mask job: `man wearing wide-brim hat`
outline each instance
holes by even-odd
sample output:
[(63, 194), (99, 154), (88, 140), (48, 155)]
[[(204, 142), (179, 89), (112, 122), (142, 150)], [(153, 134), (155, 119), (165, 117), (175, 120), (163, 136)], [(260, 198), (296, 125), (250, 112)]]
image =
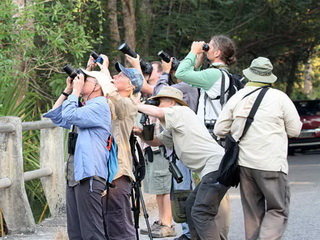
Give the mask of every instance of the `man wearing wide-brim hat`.
[[(183, 92), (173, 87), (163, 86), (157, 95), (151, 98), (160, 100), (159, 106), (146, 105), (142, 104), (138, 105), (138, 110), (146, 114), (159, 118), (164, 130), (156, 138), (151, 141), (145, 141), (148, 145), (155, 146), (164, 145), (170, 149), (174, 149), (177, 156), (183, 164), (194, 172), (199, 174), (201, 180), (199, 184), (189, 196), (187, 200), (187, 220), (193, 240), (198, 235), (203, 239), (220, 239), (219, 230), (215, 221), (219, 206), (221, 200), (227, 191), (229, 189), (216, 181), (218, 174), (219, 165), (224, 154), (224, 150), (211, 136), (205, 126), (183, 100)], [(134, 128), (135, 133), (143, 139), (141, 129)]]
[(301, 126), (300, 118), (294, 105), (288, 96), (281, 91), (271, 88), (271, 84), (275, 82), (277, 78), (272, 72), (273, 66), (268, 58), (263, 57), (259, 57), (253, 60), (249, 68), (243, 70), (243, 74), (249, 81), (246, 86), (230, 98), (219, 117), (214, 128), (214, 133), (218, 136), (224, 138), (229, 132), (237, 141), (242, 134), (247, 117), (260, 91), (264, 87), (269, 87), (258, 108), (251, 125), (239, 144), (240, 149), (238, 161), (240, 168), (240, 184), (241, 200), (244, 213), (245, 227), (245, 239), (281, 239), (286, 228), (288, 220), (289, 205), (290, 199), (290, 190), (288, 180), (288, 163), (287, 159), (288, 137), (296, 137), (300, 134)]

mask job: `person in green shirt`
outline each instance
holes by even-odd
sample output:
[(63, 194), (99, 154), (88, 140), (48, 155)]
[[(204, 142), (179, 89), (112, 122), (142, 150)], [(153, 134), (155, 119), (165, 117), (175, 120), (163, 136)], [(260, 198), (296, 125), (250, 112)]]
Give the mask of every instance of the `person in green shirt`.
[[(229, 66), (236, 62), (236, 50), (235, 43), (228, 37), (221, 35), (217, 35), (212, 37), (208, 44), (209, 48), (206, 52), (204, 49), (205, 41), (194, 41), (191, 46), (191, 49), (187, 56), (181, 61), (176, 73), (176, 77), (182, 81), (189, 84), (194, 87), (200, 88), (200, 94), (198, 102), (197, 116), (204, 123), (208, 130), (215, 139), (213, 132), (214, 124), (216, 120), (221, 112), (223, 107), (227, 101), (229, 84), (227, 71)], [(230, 221), (230, 209), (229, 196), (227, 193), (220, 204), (219, 211), (216, 220), (218, 226), (220, 230), (220, 239), (228, 239), (227, 234), (228, 236)], [(206, 57), (210, 62), (210, 67), (201, 71), (200, 68)], [(222, 91), (221, 83), (223, 73), (225, 78), (223, 102), (219, 99)]]

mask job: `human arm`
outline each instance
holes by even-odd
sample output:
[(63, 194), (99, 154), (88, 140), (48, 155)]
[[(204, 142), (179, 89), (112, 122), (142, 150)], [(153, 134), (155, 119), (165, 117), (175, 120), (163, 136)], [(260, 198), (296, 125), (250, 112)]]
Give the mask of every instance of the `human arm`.
[(148, 115), (151, 116), (158, 118), (160, 121), (164, 121), (165, 117), (165, 116), (164, 112), (162, 108), (150, 105), (140, 104), (138, 104), (138, 111), (139, 111)]
[(205, 90), (208, 90), (221, 78), (222, 74), (220, 70), (218, 69), (212, 68), (204, 69), (206, 70), (197, 71), (194, 69), (196, 64), (196, 56), (193, 52), (189, 52), (189, 54), (181, 61), (177, 70), (175, 74), (176, 77), (182, 81), (187, 83), (195, 87), (202, 88)]
[(291, 100), (286, 96), (288, 95), (284, 95), (284, 99), (281, 101), (283, 105), (282, 107), (283, 109), (284, 115), (283, 115), (285, 126), (286, 132), (289, 138), (290, 137), (298, 137), (301, 131), (302, 123), (300, 120), (300, 117), (297, 111), (295, 106)]

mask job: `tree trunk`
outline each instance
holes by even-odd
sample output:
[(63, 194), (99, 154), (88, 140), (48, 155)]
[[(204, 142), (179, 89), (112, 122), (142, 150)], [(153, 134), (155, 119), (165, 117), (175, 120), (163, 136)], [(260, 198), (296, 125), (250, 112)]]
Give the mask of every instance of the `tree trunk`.
[(303, 90), (304, 94), (308, 95), (309, 97), (312, 92), (312, 78), (311, 74), (312, 70), (312, 65), (310, 59), (309, 59), (307, 63), (305, 65), (304, 82), (304, 86)]
[(110, 20), (110, 37), (112, 41), (111, 41), (113, 48), (116, 48), (118, 44), (120, 44), (121, 39), (120, 38), (119, 28), (118, 24), (117, 15), (117, 0), (109, 0), (107, 8), (108, 8), (108, 16)]
[(293, 54), (291, 64), (291, 68), (289, 74), (287, 83), (286, 94), (290, 97), (292, 95), (294, 84), (296, 80), (296, 73), (298, 66), (298, 56), (294, 55)]
[(135, 36), (136, 28), (136, 21), (135, 16), (134, 1), (132, 0), (122, 0), (123, 24), (124, 22), (124, 32), (125, 40), (132, 50), (135, 50), (136, 46), (136, 40)]

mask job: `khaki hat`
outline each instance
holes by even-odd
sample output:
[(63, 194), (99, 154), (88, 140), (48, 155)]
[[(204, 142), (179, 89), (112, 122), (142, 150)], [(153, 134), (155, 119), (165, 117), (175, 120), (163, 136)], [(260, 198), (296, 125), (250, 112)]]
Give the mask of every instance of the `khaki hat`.
[(155, 99), (163, 97), (171, 98), (175, 100), (175, 101), (183, 106), (188, 106), (188, 104), (184, 101), (183, 100), (183, 93), (178, 89), (173, 87), (167, 86), (165, 86), (161, 88), (157, 95), (150, 97), (150, 99)]
[(250, 67), (244, 70), (243, 71), (243, 75), (244, 74), (246, 78), (253, 82), (270, 83), (274, 83), (277, 79), (277, 77), (272, 73), (273, 67), (273, 66), (268, 58), (262, 57), (258, 57), (252, 61)]
[(110, 84), (111, 80), (108, 76), (108, 75), (100, 71), (87, 71), (83, 69), (81, 69), (86, 75), (91, 77), (95, 78), (101, 87), (103, 93), (105, 97), (108, 92), (108, 87)]

